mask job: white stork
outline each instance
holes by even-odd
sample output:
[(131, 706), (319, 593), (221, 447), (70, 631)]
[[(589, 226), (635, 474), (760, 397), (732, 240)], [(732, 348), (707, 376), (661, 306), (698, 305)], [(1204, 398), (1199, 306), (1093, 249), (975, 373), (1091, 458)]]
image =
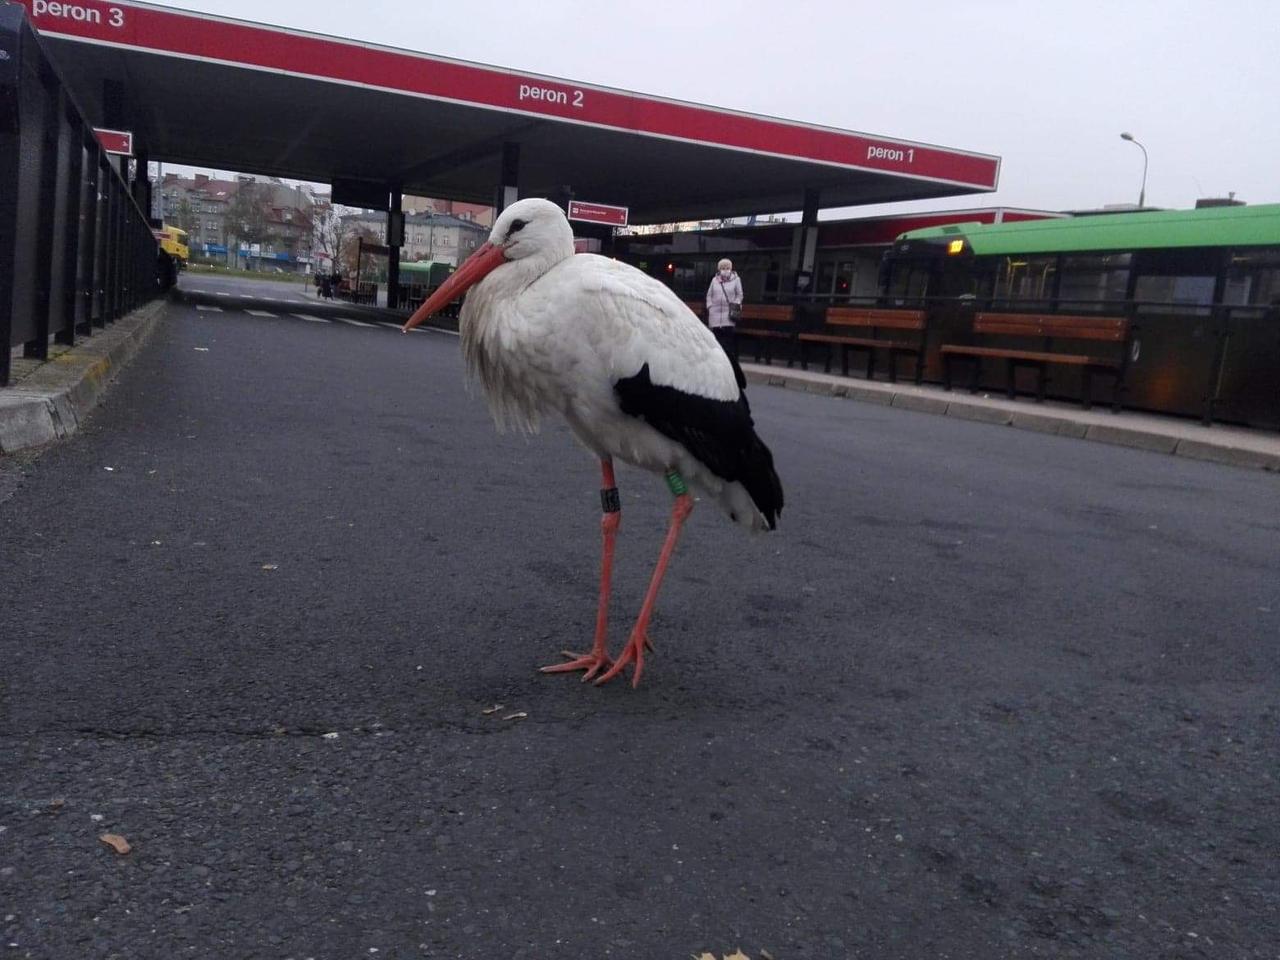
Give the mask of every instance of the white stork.
[[(584, 678), (604, 684), (633, 662), (633, 687), (640, 681), (656, 597), (683, 523), (694, 506), (686, 483), (718, 502), (733, 520), (753, 530), (774, 529), (784, 496), (769, 450), (755, 433), (740, 373), (710, 332), (668, 287), (630, 266), (602, 256), (575, 253), (572, 229), (560, 208), (545, 199), (524, 199), (508, 207), (497, 220), (488, 239), (405, 323), (405, 332), (469, 290), (460, 315), (461, 348), (470, 373), (481, 383), (497, 425), (535, 431), (543, 413), (560, 413), (582, 444), (601, 459), (603, 554), (594, 644), (589, 654), (564, 653), (570, 660), (544, 668), (545, 672), (585, 671)], [(638, 618), (623, 652), (614, 660), (606, 653), (606, 627), (614, 546), (621, 510), (612, 467), (615, 458), (664, 476), (675, 498), (669, 529)]]

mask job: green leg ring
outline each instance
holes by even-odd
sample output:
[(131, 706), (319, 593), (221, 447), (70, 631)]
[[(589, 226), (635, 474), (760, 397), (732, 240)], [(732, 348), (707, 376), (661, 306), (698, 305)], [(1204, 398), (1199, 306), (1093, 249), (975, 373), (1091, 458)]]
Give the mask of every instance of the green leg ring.
[(665, 478), (669, 488), (673, 494), (678, 497), (687, 494), (687, 487), (683, 479), (676, 470), (673, 469), (666, 473)]

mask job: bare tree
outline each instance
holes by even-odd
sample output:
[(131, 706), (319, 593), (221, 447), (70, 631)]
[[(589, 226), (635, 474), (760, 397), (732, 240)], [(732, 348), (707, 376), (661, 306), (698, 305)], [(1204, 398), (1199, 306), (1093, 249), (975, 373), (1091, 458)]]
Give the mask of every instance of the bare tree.
[(197, 224), (197, 216), (195, 210), (188, 197), (183, 196), (179, 203), (174, 215), (173, 221), (174, 225), (190, 234), (194, 232)]
[(335, 266), (339, 263), (339, 251), (344, 235), (344, 224), (332, 204), (317, 204), (313, 217), (313, 255), (316, 262), (325, 259)]
[(228, 233), (235, 236), (242, 242), (264, 244), (272, 242), (275, 237), (268, 218), (271, 199), (270, 188), (253, 182), (245, 182), (240, 184), (235, 196), (227, 208), (226, 221)]

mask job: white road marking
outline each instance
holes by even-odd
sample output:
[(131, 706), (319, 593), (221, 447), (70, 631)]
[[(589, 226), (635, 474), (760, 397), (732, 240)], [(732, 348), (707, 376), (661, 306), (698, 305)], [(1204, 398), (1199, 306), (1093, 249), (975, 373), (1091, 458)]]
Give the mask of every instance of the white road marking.
[(376, 325), (365, 322), (345, 317), (335, 317), (339, 321), (348, 324), (363, 327), (372, 327)]
[(221, 307), (213, 305), (200, 304), (196, 306), (197, 311), (212, 312), (223, 312)]
[(247, 309), (245, 312), (253, 316), (265, 318), (270, 318), (274, 319), (277, 315), (266, 311)]
[(295, 313), (292, 316), (313, 322), (329, 323), (330, 321), (327, 319), (305, 314)]
[(232, 295), (228, 292), (219, 291), (216, 294), (217, 296), (228, 297)]

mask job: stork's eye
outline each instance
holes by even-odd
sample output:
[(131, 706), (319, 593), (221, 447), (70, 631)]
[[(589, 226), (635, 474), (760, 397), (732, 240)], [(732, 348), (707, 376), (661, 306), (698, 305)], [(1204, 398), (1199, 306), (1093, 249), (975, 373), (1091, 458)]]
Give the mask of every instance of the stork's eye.
[(528, 222), (520, 219), (514, 219), (507, 233), (508, 238), (525, 227)]

